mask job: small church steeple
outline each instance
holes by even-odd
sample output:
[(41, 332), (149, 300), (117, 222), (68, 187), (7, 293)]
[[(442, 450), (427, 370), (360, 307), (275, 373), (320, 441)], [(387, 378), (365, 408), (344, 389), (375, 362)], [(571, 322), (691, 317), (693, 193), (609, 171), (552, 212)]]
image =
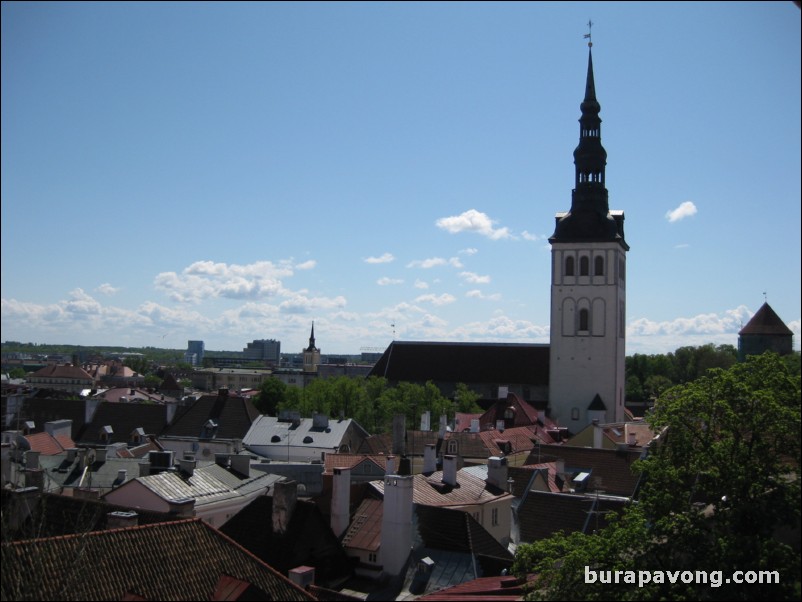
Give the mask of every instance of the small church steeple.
[(314, 323), (313, 321), (309, 341), (308, 347), (303, 350), (303, 356), (304, 372), (317, 372), (318, 365), (320, 364), (320, 349), (315, 346)]

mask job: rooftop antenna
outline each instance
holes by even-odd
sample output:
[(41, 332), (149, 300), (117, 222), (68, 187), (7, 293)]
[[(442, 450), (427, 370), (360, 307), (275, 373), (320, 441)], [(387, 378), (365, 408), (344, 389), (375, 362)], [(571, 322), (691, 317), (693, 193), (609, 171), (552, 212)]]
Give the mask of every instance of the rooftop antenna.
[(767, 292), (764, 291), (763, 294), (764, 298), (764, 302), (767, 302)]
[(588, 47), (591, 48), (592, 46), (592, 28), (593, 24), (591, 20), (589, 20), (587, 25), (588, 27), (588, 33), (583, 36), (584, 38), (588, 40)]

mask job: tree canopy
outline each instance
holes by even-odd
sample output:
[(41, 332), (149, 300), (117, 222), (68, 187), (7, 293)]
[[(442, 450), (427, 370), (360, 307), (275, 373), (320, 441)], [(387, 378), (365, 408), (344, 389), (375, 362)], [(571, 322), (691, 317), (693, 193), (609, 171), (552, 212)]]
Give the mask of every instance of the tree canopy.
[[(643, 472), (644, 483), (636, 499), (619, 517), (597, 535), (569, 534), (517, 547), (515, 572), (539, 574), (537, 589), (529, 594), (531, 599), (644, 599), (709, 600), (800, 599), (799, 524), (800, 520), (800, 376), (789, 372), (784, 361), (775, 354), (752, 356), (728, 369), (714, 368), (698, 380), (668, 389), (660, 396), (648, 421), (661, 436), (636, 468)], [(722, 577), (719, 585), (699, 585), (666, 578), (666, 571), (706, 571), (707, 576)], [(617, 570), (650, 577), (648, 584), (624, 583), (602, 583), (602, 576)], [(777, 572), (779, 583), (735, 583), (734, 571), (770, 577), (760, 571)], [(654, 581), (659, 570), (665, 582)], [(597, 580), (586, 579), (586, 570)]]

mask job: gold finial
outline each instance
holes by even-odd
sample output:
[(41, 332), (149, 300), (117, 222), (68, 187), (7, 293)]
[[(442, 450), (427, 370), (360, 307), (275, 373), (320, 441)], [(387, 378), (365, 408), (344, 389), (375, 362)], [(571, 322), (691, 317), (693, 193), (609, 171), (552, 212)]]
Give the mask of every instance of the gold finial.
[(588, 47), (591, 48), (592, 46), (592, 39), (591, 35), (592, 31), (592, 26), (593, 24), (591, 20), (589, 20), (587, 26), (588, 24), (588, 33), (584, 35), (584, 39), (588, 39)]

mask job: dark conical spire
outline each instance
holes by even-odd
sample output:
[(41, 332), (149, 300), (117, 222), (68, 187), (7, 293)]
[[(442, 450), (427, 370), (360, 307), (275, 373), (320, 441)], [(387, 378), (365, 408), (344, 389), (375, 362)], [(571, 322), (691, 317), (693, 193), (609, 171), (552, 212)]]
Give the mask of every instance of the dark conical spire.
[(600, 105), (596, 97), (591, 45), (589, 42), (588, 64), (584, 98), (580, 106), (580, 136), (579, 143), (574, 152), (575, 180), (570, 211), (558, 219), (554, 235), (549, 239), (553, 242), (591, 241), (617, 241), (628, 248), (623, 236), (623, 223), (612, 216), (609, 211), (608, 194), (605, 184), (605, 174), (607, 154), (601, 143), (601, 130)]
[(310, 336), (309, 341), (308, 351), (313, 351), (317, 349), (315, 345), (314, 326), (314, 322), (312, 322), (311, 332)]

